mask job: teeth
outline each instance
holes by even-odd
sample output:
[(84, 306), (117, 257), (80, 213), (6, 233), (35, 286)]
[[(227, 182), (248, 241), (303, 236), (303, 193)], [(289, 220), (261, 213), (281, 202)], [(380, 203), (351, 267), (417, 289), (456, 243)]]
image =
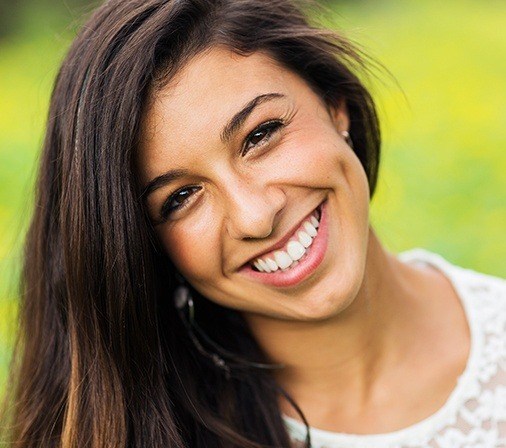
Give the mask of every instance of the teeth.
[(304, 224), (304, 227), (305, 231), (310, 235), (308, 236), (314, 237), (318, 234), (317, 233), (316, 229), (310, 222), (306, 221)]
[(291, 258), (286, 252), (282, 251), (278, 251), (274, 253), (275, 260), (280, 269), (284, 269), (291, 265), (293, 260)]
[(275, 261), (270, 258), (267, 258), (265, 261), (268, 266), (272, 272), (276, 271), (279, 268)]
[(287, 245), (287, 250), (288, 254), (293, 261), (297, 261), (298, 260), (303, 256), (306, 251), (305, 247), (299, 242), (297, 241), (290, 241)]
[(299, 241), (305, 248), (309, 247), (312, 243), (312, 239), (306, 232), (302, 231), (300, 231), (297, 236)]
[(271, 272), (272, 270), (267, 263), (263, 260), (259, 258), (258, 261), (262, 267), (265, 272)]
[(314, 215), (312, 215), (303, 223), (302, 228), (297, 234), (297, 240), (291, 239), (286, 246), (285, 250), (279, 250), (271, 254), (269, 258), (258, 258), (251, 264), (260, 272), (264, 272), (268, 273), (280, 270), (285, 271), (297, 265), (299, 260), (307, 253), (308, 248), (312, 245), (313, 239), (317, 234), (317, 229), (319, 226), (318, 218)]

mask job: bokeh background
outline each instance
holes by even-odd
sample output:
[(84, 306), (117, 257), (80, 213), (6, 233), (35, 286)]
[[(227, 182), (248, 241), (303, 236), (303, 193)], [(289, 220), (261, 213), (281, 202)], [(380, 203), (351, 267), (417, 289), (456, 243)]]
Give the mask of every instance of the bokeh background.
[[(342, 30), (391, 72), (369, 80), (380, 111), (384, 141), (378, 189), (372, 204), (371, 219), (385, 245), (394, 253), (419, 246), (437, 252), (453, 263), (493, 275), (506, 277), (506, 2), (502, 0), (469, 1), (465, 0), (367, 0), (329, 1), (332, 12), (324, 15), (323, 20)], [(16, 286), (21, 258), (23, 237), (30, 215), (33, 193), (33, 184), (51, 87), (58, 65), (87, 12), (92, 8), (86, 0), (0, 0), (0, 392), (4, 383), (15, 329), (17, 292)]]

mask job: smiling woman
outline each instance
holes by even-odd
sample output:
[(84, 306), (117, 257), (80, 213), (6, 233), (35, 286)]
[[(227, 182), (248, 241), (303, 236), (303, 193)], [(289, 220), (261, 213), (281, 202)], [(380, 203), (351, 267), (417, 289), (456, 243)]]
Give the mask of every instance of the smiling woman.
[[(340, 293), (345, 298), (358, 289), (362, 274), (367, 239), (369, 188), (364, 168), (341, 134), (350, 127), (345, 105), (331, 107), (301, 78), (261, 51), (242, 57), (225, 48), (213, 47), (186, 64), (168, 85), (153, 93), (145, 118), (138, 154), (139, 177), (147, 185), (144, 197), (159, 239), (179, 272), (201, 293), (230, 308), (287, 318), (324, 316), (332, 302), (328, 295), (337, 293), (334, 284), (343, 283)], [(203, 98), (207, 114), (198, 114)], [(333, 274), (318, 276), (323, 270)]]
[(384, 248), (369, 222), (369, 202), (375, 190), (379, 161), (380, 136), (374, 103), (356, 73), (366, 59), (342, 37), (309, 25), (300, 3), (288, 0), (110, 0), (97, 10), (78, 36), (61, 68), (54, 90), (39, 177), (37, 203), (26, 246), (20, 333), (13, 370), (7, 436), (12, 447), (195, 447), (199, 448), (321, 447), (500, 447), (506, 443), (505, 393), (506, 389), (506, 286), (503, 280), (454, 266), (437, 255), (418, 249), (395, 256)]

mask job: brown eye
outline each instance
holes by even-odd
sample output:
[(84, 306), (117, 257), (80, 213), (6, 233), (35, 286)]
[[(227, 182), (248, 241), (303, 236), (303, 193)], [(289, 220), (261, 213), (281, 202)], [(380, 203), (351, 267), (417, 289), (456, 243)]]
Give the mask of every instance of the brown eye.
[(171, 194), (162, 206), (160, 214), (161, 218), (164, 220), (168, 218), (170, 214), (179, 209), (184, 207), (188, 199), (192, 195), (197, 191), (202, 188), (198, 186), (193, 186), (191, 187), (184, 187), (178, 190)]
[(185, 201), (190, 194), (191, 194), (189, 190), (183, 190), (174, 195), (172, 199), (172, 203), (173, 203), (177, 206), (178, 206)]
[(249, 134), (246, 138), (243, 146), (242, 155), (244, 155), (251, 149), (257, 146), (260, 146), (268, 142), (272, 135), (285, 124), (281, 121), (277, 120), (275, 121), (271, 121), (264, 123), (259, 126)]
[(261, 130), (257, 131), (250, 137), (249, 142), (250, 143), (254, 145), (258, 144), (267, 134), (267, 131), (265, 130)]

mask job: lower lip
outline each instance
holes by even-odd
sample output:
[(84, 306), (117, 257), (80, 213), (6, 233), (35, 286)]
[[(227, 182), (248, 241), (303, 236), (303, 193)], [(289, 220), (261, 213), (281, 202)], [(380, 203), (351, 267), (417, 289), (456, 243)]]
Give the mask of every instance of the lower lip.
[(240, 271), (255, 280), (265, 284), (277, 287), (290, 287), (295, 286), (311, 276), (323, 260), (328, 244), (328, 225), (327, 202), (325, 201), (321, 206), (321, 214), (318, 232), (304, 257), (300, 260), (297, 265), (284, 271), (278, 270), (272, 273), (265, 273), (254, 270), (249, 264)]

